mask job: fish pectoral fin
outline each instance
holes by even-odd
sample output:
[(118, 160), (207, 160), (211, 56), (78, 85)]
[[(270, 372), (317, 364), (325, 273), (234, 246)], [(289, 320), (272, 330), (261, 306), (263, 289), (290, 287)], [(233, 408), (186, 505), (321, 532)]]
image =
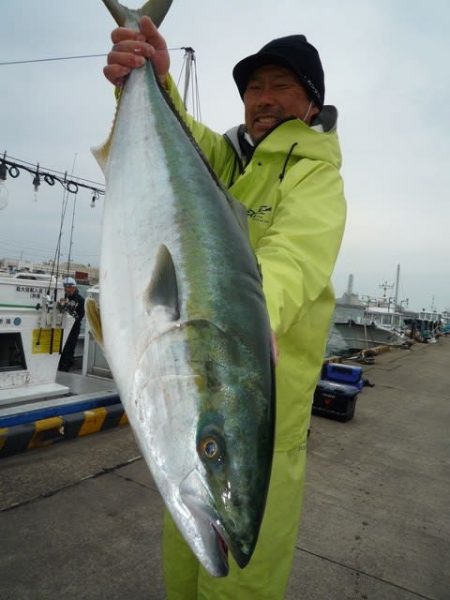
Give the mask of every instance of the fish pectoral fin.
[(99, 346), (103, 349), (103, 339), (101, 319), (99, 306), (97, 302), (94, 298), (88, 297), (85, 301), (85, 312), (89, 325), (90, 330), (95, 340)]
[(150, 283), (146, 291), (144, 301), (150, 314), (156, 307), (162, 307), (167, 320), (172, 321), (178, 320), (180, 316), (179, 297), (175, 266), (170, 252), (164, 244), (160, 246), (157, 256), (155, 266)]

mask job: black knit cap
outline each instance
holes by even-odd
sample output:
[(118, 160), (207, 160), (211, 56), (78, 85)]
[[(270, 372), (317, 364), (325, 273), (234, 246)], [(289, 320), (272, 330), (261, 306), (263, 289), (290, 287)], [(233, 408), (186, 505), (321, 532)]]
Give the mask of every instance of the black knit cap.
[(249, 80), (255, 68), (270, 64), (278, 64), (288, 67), (298, 76), (308, 95), (321, 110), (323, 106), (325, 91), (324, 74), (320, 58), (317, 49), (309, 43), (304, 35), (292, 35), (272, 40), (261, 48), (257, 53), (246, 58), (237, 63), (233, 70), (233, 75), (242, 99)]

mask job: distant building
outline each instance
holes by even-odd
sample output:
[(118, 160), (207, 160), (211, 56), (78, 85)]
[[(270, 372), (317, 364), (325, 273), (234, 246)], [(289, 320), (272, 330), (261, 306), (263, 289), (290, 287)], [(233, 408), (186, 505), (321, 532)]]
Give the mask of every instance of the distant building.
[(56, 274), (56, 269), (61, 277), (70, 276), (74, 278), (79, 284), (90, 285), (98, 283), (99, 277), (99, 269), (90, 265), (86, 265), (72, 262), (68, 266), (67, 262), (60, 263), (57, 269), (53, 266), (54, 264), (52, 260), (41, 262), (34, 262), (26, 260), (14, 258), (0, 258), (0, 268), (4, 270), (12, 272), (23, 271), (29, 271), (37, 273), (49, 273)]
[(24, 259), (10, 258), (2, 258), (0, 261), (0, 267), (9, 271), (24, 270), (32, 270), (33, 266), (32, 261), (22, 260)]

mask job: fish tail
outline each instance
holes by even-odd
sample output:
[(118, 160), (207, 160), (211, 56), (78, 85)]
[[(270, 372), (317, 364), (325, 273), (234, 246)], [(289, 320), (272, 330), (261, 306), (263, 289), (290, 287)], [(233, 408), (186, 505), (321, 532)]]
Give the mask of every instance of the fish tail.
[[(172, 4), (172, 0), (149, 0), (142, 5), (140, 9), (131, 9), (125, 6), (118, 0), (102, 0), (105, 5), (119, 26), (125, 26), (138, 28), (138, 22), (142, 16), (149, 16), (158, 28)], [(113, 126), (106, 142), (96, 147), (90, 148), (102, 170), (105, 173), (109, 155), (113, 129), (114, 131), (115, 117), (114, 119)], [(118, 107), (116, 106), (116, 116)]]
[(129, 26), (132, 24), (136, 24), (142, 16), (149, 16), (158, 28), (161, 23), (171, 6), (172, 0), (149, 0), (139, 9), (131, 9), (125, 6), (118, 0), (102, 0), (119, 26)]

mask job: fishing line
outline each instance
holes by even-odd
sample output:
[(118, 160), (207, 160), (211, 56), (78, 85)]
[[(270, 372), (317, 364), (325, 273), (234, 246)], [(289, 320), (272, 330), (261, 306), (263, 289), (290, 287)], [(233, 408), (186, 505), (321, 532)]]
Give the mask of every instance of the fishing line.
[(37, 63), (44, 62), (81, 59), (108, 56), (105, 54), (94, 54), (92, 55), (85, 55), (62, 57), (57, 57), (36, 59), (16, 61), (12, 61), (0, 62), (0, 66), (15, 65)]
[[(56, 281), (54, 293), (54, 299), (56, 302), (57, 296), (57, 282), (59, 277), (60, 269), (62, 235), (64, 222), (69, 200), (70, 193), (68, 189), (64, 188), (63, 195), (61, 212), (60, 225), (56, 248), (53, 262), (51, 274), (53, 275), (56, 269), (55, 277)], [(73, 173), (75, 165), (77, 155), (75, 154), (72, 167), (72, 173)], [(74, 211), (77, 194), (76, 192), (75, 194)], [(70, 255), (71, 248), (69, 248), (69, 257)], [(73, 229), (73, 222), (72, 224), (72, 231)], [(67, 265), (67, 269), (70, 267)]]
[[(0, 66), (5, 66), (27, 64), (46, 62), (83, 59), (92, 58), (106, 57), (108, 55), (105, 53), (101, 54), (78, 55), (74, 56), (54, 57), (46, 58), (32, 59), (16, 61), (8, 61), (0, 62)], [(169, 48), (167, 49), (169, 52), (183, 50), (183, 48)], [(157, 50), (158, 52), (163, 50)]]
[[(66, 275), (69, 276), (70, 274), (70, 269), (72, 254), (73, 237), (75, 217), (77, 198), (78, 192), (74, 193), (73, 204), (71, 230), (69, 244), (68, 258), (67, 261)], [(74, 161), (72, 169), (72, 175), (73, 173), (75, 164), (76, 156), (78, 155), (75, 155)]]

